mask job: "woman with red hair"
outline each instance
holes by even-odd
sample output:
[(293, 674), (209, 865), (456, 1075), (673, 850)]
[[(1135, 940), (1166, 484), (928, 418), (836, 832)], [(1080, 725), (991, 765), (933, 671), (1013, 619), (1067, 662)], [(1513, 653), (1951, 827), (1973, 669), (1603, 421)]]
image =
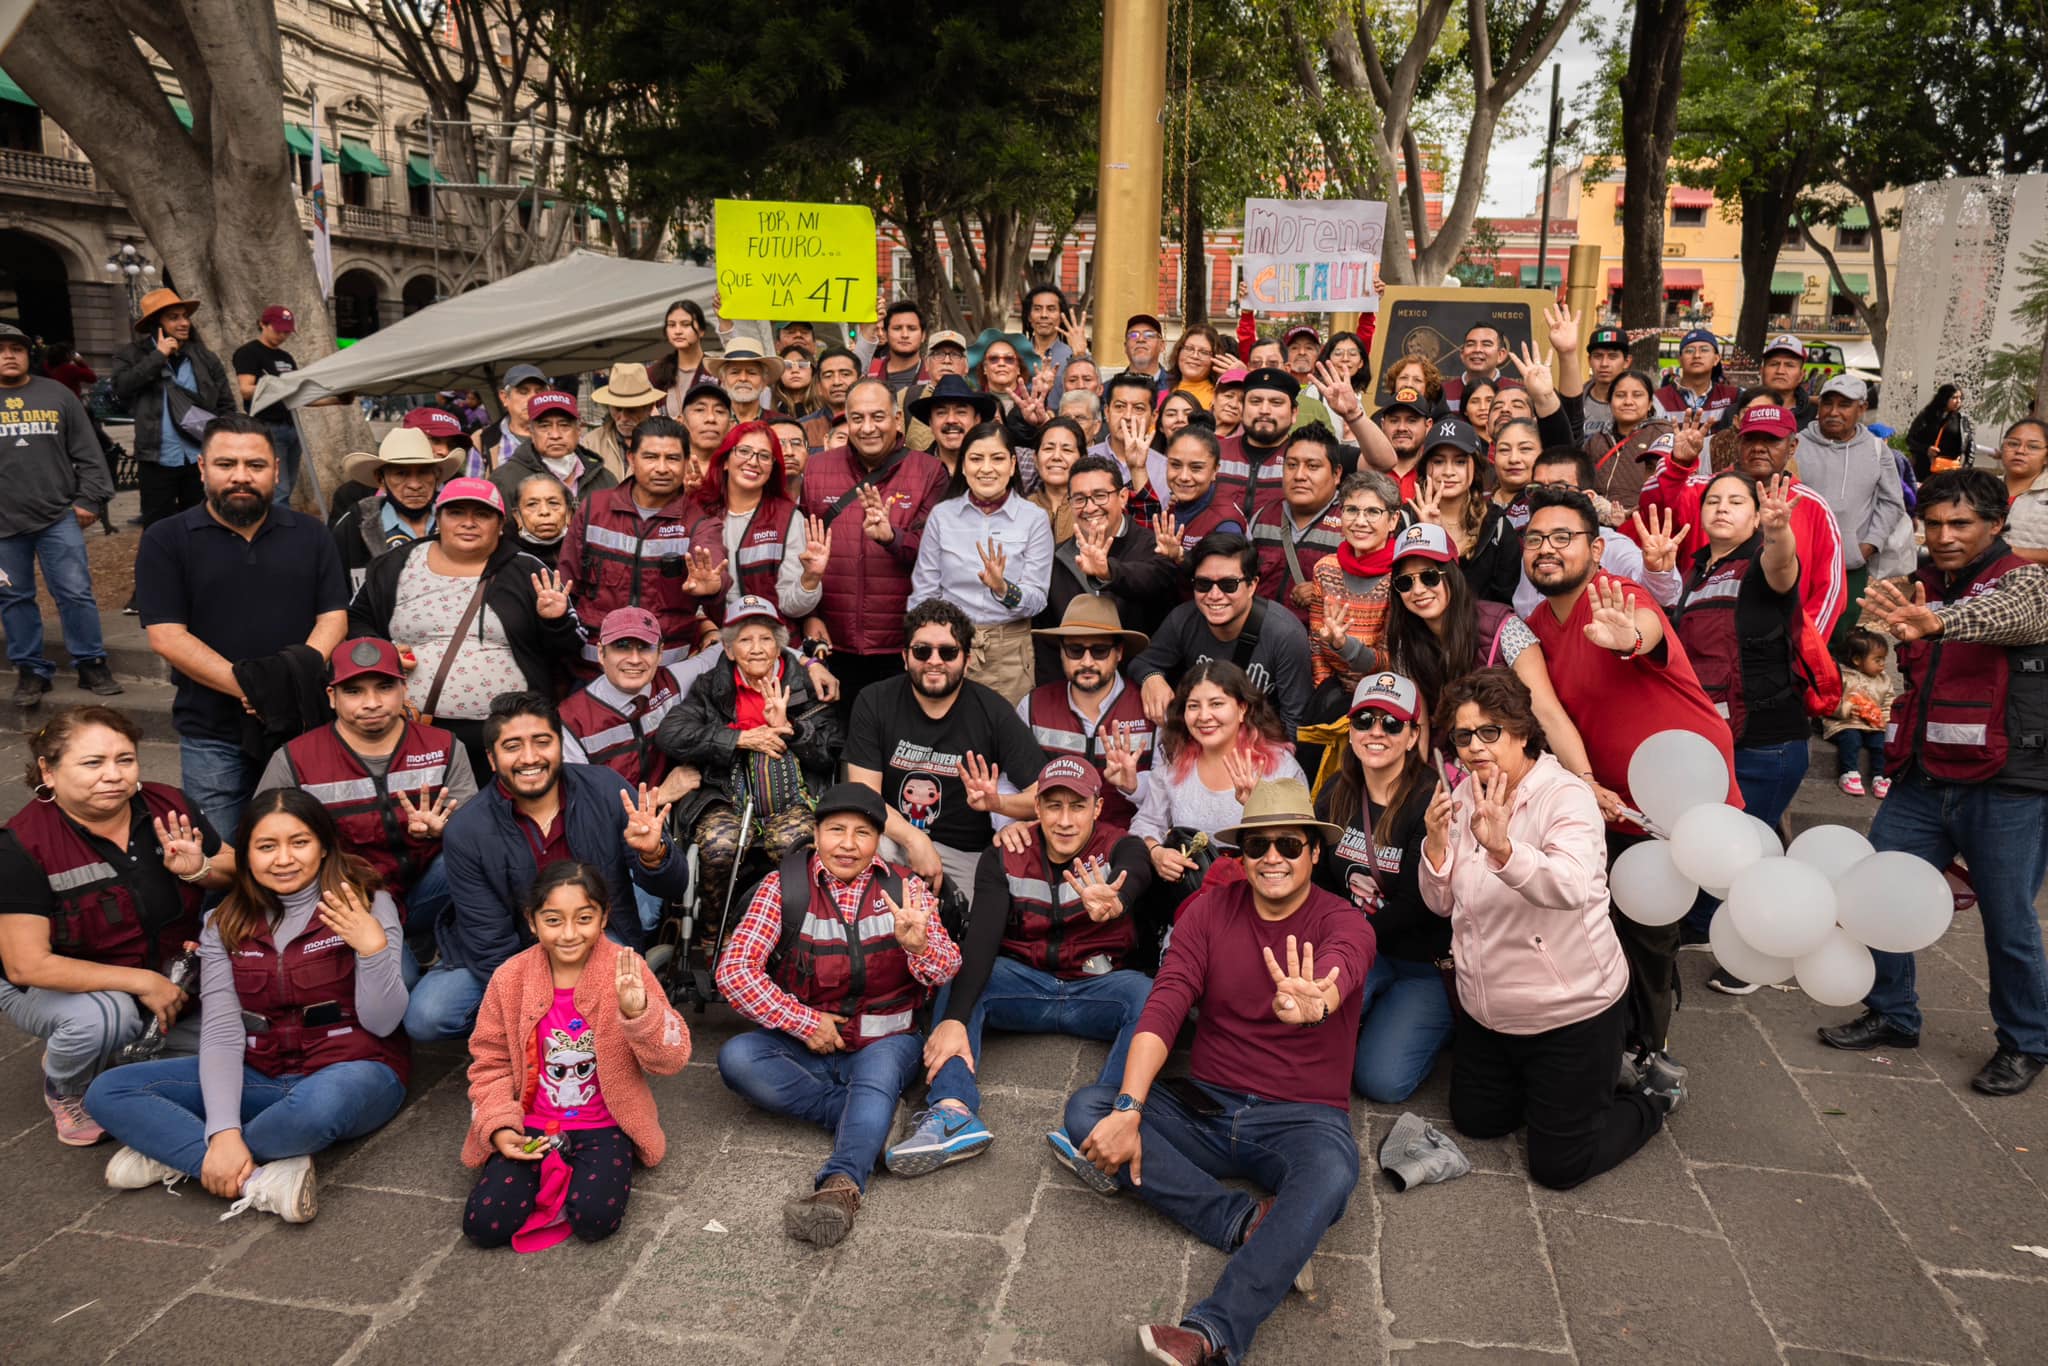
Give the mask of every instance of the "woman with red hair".
[(822, 593), (824, 568), (830, 553), (829, 537), (820, 518), (802, 516), (787, 491), (782, 445), (770, 424), (756, 420), (735, 425), (717, 448), (691, 500), (690, 539), (693, 546), (723, 547), (728, 586), (724, 607), (753, 595), (775, 604), (786, 622), (800, 619), (815, 609)]

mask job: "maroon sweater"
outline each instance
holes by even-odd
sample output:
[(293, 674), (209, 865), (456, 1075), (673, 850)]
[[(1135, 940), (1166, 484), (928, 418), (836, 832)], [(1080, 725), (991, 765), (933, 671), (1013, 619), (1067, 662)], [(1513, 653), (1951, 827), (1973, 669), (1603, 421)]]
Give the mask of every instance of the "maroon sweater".
[[(1356, 907), (1320, 888), (1311, 888), (1307, 899), (1287, 920), (1268, 922), (1257, 916), (1249, 884), (1238, 881), (1209, 890), (1186, 906), (1174, 926), (1171, 943), (1136, 1029), (1172, 1042), (1190, 1006), (1200, 1004), (1190, 1068), (1200, 1082), (1274, 1101), (1322, 1104), (1348, 1111), (1361, 1011), (1361, 989), (1376, 953), (1373, 929)], [(1312, 944), (1317, 978), (1338, 965), (1341, 1001), (1332, 1019), (1311, 1029), (1283, 1022), (1274, 1015), (1274, 986), (1261, 951), (1270, 946), (1284, 971), (1287, 936)]]

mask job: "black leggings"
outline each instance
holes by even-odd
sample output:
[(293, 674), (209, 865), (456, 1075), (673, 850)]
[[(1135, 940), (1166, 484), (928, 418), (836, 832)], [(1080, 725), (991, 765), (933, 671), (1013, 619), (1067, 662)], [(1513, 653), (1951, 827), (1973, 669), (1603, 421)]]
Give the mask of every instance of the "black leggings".
[[(563, 1213), (574, 1235), (583, 1242), (598, 1242), (614, 1234), (622, 1224), (631, 1190), (633, 1155), (632, 1143), (617, 1126), (598, 1129), (564, 1131), (563, 1157), (573, 1171)], [(487, 1160), (467, 1202), (464, 1215), (464, 1233), (476, 1245), (487, 1248), (505, 1247), (533, 1212), (540, 1187), (542, 1162), (514, 1161), (494, 1152)], [(542, 1132), (529, 1125), (528, 1136)]]
[(1625, 998), (1588, 1019), (1533, 1035), (1510, 1035), (1485, 1028), (1461, 1010), (1456, 1016), (1450, 1106), (1452, 1122), (1460, 1133), (1475, 1138), (1502, 1138), (1527, 1122), (1530, 1175), (1539, 1185), (1566, 1190), (1618, 1165), (1642, 1146), (1661, 1126), (1662, 1115), (1650, 1101), (1635, 1093), (1615, 1093), (1627, 1005)]

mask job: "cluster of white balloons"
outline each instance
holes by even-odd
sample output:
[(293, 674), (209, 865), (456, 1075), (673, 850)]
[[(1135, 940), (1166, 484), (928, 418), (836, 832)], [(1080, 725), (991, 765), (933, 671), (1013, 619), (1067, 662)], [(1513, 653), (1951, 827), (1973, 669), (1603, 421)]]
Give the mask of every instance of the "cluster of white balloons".
[(1861, 1001), (1874, 984), (1875, 966), (1870, 949), (1908, 954), (1930, 946), (1946, 931), (1954, 913), (1953, 894), (1939, 869), (1908, 853), (1875, 851), (1865, 836), (1843, 825), (1812, 826), (1785, 848), (1769, 825), (1724, 803), (1729, 781), (1727, 764), (1711, 741), (1691, 731), (1665, 730), (1647, 738), (1632, 757), (1628, 775), (1629, 793), (1660, 838), (1624, 850), (1608, 872), (1613, 901), (1623, 914), (1644, 925), (1665, 926), (1684, 918), (1702, 890), (1722, 899), (1709, 924), (1710, 948), (1723, 968), (1745, 981), (1771, 986), (1791, 979), (1822, 1005), (1849, 1006)]

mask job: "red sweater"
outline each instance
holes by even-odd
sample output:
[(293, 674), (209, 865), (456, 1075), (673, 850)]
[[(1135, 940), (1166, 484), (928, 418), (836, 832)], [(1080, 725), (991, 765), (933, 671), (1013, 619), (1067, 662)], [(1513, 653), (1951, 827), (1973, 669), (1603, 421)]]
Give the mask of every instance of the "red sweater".
[[(1376, 954), (1374, 931), (1356, 907), (1320, 888), (1311, 888), (1307, 899), (1287, 920), (1266, 922), (1256, 914), (1250, 885), (1240, 880), (1212, 887), (1185, 905), (1136, 1029), (1172, 1043), (1191, 1005), (1200, 1007), (1191, 1060), (1191, 1074), (1204, 1083), (1272, 1101), (1321, 1104), (1348, 1111), (1364, 982)], [(1288, 935), (1314, 946), (1315, 974), (1320, 978), (1337, 965), (1340, 1003), (1332, 1019), (1311, 1029), (1280, 1021), (1273, 1012), (1274, 990), (1261, 950), (1270, 946), (1284, 970)]]

